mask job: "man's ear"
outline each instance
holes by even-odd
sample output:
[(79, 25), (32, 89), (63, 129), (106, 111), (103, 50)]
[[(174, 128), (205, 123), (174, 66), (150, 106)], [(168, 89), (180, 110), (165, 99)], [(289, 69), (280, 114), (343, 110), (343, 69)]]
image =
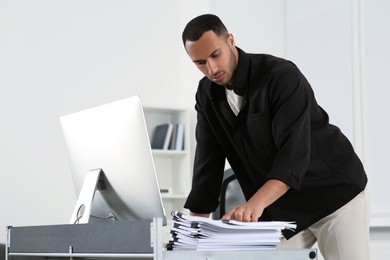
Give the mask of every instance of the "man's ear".
[(234, 47), (235, 45), (234, 36), (230, 33), (229, 32), (227, 39), (227, 41), (230, 47)]

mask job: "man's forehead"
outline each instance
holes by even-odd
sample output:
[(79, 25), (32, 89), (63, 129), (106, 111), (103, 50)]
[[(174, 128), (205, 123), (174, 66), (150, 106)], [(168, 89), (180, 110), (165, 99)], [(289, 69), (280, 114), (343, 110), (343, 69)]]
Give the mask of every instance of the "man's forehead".
[(211, 55), (213, 53), (221, 47), (221, 43), (223, 42), (222, 38), (217, 36), (214, 32), (210, 31), (206, 31), (197, 41), (186, 41), (185, 46), (186, 50), (189, 55), (193, 60), (204, 59)]

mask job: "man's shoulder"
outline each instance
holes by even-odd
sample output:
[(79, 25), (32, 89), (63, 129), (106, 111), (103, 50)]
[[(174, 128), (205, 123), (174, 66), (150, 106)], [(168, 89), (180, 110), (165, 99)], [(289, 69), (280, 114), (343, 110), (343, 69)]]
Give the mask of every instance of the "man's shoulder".
[(252, 58), (264, 60), (269, 61), (285, 61), (287, 60), (283, 58), (278, 56), (267, 53), (246, 53), (246, 55), (250, 56)]
[(276, 72), (282, 70), (296, 69), (296, 67), (294, 63), (287, 59), (269, 54), (257, 53), (253, 53), (249, 54), (246, 55), (248, 55), (252, 65), (262, 70), (272, 72)]
[(205, 76), (203, 77), (199, 80), (199, 85), (207, 84), (211, 84), (209, 83), (211, 82), (208, 77)]

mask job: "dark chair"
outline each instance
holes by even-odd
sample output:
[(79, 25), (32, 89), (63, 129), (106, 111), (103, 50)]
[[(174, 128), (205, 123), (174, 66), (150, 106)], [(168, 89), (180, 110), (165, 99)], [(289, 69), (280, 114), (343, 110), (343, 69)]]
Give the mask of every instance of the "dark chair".
[(227, 169), (224, 173), (223, 181), (221, 191), (220, 199), (220, 203), (216, 210), (212, 214), (212, 219), (219, 219), (228, 212), (235, 206), (243, 203), (246, 201), (240, 186), (234, 173), (232, 169)]

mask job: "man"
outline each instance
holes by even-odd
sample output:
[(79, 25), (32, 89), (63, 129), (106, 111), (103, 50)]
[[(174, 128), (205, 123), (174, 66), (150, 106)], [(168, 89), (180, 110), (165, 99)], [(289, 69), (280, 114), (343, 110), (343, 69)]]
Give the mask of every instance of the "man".
[(280, 248), (310, 248), (317, 240), (321, 252), (326, 259), (368, 259), (368, 224), (364, 190), (367, 182), (367, 178), (362, 165), (349, 141), (336, 126), (329, 124), (328, 114), (317, 104), (311, 87), (305, 78), (293, 63), (270, 55), (258, 54), (248, 54), (236, 47), (233, 35), (229, 33), (219, 18), (214, 15), (201, 15), (188, 22), (183, 32), (182, 39), (186, 52), (197, 67), (205, 76), (199, 83), (196, 98), (197, 123), (196, 132), (197, 145), (195, 159), (192, 189), (185, 204), (192, 215), (208, 217), (218, 206), (225, 161), (227, 159), (235, 173), (246, 198), (247, 202), (232, 209), (222, 218), (243, 221), (273, 220), (296, 221), (297, 227), (295, 232), (286, 230)]

